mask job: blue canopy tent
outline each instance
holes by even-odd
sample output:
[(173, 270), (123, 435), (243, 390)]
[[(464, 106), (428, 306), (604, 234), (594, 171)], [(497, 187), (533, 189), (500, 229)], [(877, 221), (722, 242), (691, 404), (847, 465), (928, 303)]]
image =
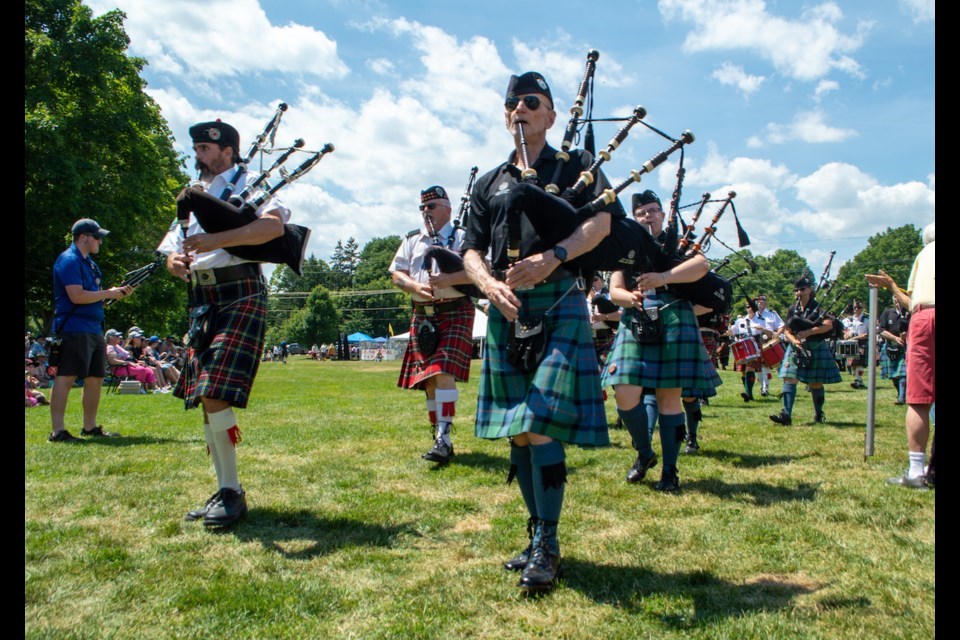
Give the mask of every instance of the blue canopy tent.
[(375, 340), (370, 336), (360, 332), (355, 333), (351, 334), (347, 337), (349, 343), (356, 342), (372, 342)]

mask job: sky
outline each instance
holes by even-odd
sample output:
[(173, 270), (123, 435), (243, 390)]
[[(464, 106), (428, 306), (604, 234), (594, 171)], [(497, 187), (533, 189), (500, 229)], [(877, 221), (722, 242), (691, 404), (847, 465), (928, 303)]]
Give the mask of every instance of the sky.
[[(767, 255), (782, 247), (802, 254), (818, 277), (831, 251), (837, 251), (832, 273), (866, 246), (869, 236), (907, 223), (924, 228), (935, 216), (934, 0), (859, 0), (816, 3), (768, 0), (643, 0), (538, 2), (409, 0), (401, 3), (366, 0), (84, 0), (98, 14), (119, 8), (125, 13), (130, 54), (146, 59), (147, 92), (158, 104), (193, 175), (189, 125), (219, 118), (238, 127), (243, 153), (283, 101), (289, 105), (275, 139), (279, 148), (302, 137), (311, 151), (331, 142), (335, 148), (309, 174), (278, 192), (295, 222), (313, 229), (307, 253), (328, 261), (338, 240), (354, 237), (361, 246), (374, 237), (401, 235), (419, 226), (419, 190), (438, 183), (446, 188), (457, 206), (473, 165), (483, 174), (508, 158), (513, 142), (503, 125), (503, 97), (510, 75), (536, 69), (550, 82), (558, 117), (547, 141), (559, 147), (590, 48), (600, 52), (595, 75), (594, 118), (628, 116), (638, 104), (648, 111), (643, 121), (675, 138), (688, 129), (697, 139), (685, 149), (682, 205), (698, 203), (705, 191), (719, 198), (735, 190), (734, 204), (755, 254)], [(671, 143), (638, 124), (603, 169), (615, 185)], [(628, 206), (632, 192), (653, 188), (667, 205), (676, 183), (677, 154), (620, 196)], [(717, 238), (736, 248), (736, 230), (727, 213), (717, 226)], [(622, 123), (596, 123), (597, 148), (603, 148)], [(722, 258), (728, 251), (716, 242), (707, 257)], [(719, 204), (705, 210), (700, 229)]]

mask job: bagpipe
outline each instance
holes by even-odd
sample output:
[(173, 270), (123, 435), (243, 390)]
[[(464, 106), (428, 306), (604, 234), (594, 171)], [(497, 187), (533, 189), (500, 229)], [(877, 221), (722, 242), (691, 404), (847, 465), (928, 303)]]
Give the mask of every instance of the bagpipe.
[[(195, 186), (187, 187), (177, 196), (177, 216), (184, 237), (189, 223), (189, 214), (193, 213), (199, 225), (209, 234), (240, 228), (257, 220), (256, 211), (283, 187), (300, 178), (318, 164), (324, 155), (334, 151), (334, 146), (328, 142), (318, 151), (303, 150), (304, 141), (298, 138), (291, 147), (279, 148), (273, 147), (276, 132), (283, 114), (288, 109), (287, 104), (280, 102), (275, 114), (254, 141), (245, 156), (241, 158), (236, 171), (227, 187), (219, 198)], [(262, 244), (230, 247), (224, 248), (228, 253), (247, 260), (287, 265), (300, 276), (310, 231), (307, 227), (286, 222), (283, 235)], [(242, 190), (235, 193), (237, 183), (259, 151), (262, 156), (281, 150), (281, 155)], [(309, 157), (292, 171), (287, 171), (283, 165), (291, 155), (298, 152), (311, 153)], [(268, 181), (275, 170), (279, 173), (281, 179), (272, 185)]]
[[(473, 185), (479, 168), (475, 165), (471, 170), (456, 216), (452, 222), (452, 229), (445, 245), (440, 239), (437, 231), (434, 227), (432, 215), (425, 212), (424, 220), (433, 242), (432, 246), (427, 249), (424, 255), (424, 268), (430, 270), (435, 263), (441, 273), (456, 273), (464, 270), (463, 255), (452, 249), (457, 231), (465, 227), (470, 211), (470, 204)], [(471, 284), (454, 285), (454, 288), (468, 296), (475, 298), (482, 297), (476, 286)]]
[[(135, 289), (141, 285), (146, 280), (156, 271), (165, 264), (166, 258), (164, 254), (157, 252), (157, 256), (155, 260), (150, 263), (132, 271), (126, 273), (122, 282), (118, 285), (119, 287), (130, 286)], [(119, 299), (108, 299), (104, 301), (104, 306), (109, 307)]]
[[(709, 202), (723, 202), (700, 241), (694, 243), (693, 227), (684, 227), (684, 236), (680, 239), (677, 226), (680, 192), (684, 173), (683, 162), (684, 147), (696, 139), (688, 129), (676, 139), (645, 122), (646, 110), (638, 105), (627, 118), (592, 118), (592, 83), (599, 54), (592, 49), (587, 55), (586, 69), (571, 114), (550, 183), (543, 187), (537, 172), (529, 164), (522, 122), (517, 124), (521, 152), (526, 168), (520, 174), (521, 181), (507, 193), (507, 256), (511, 262), (519, 260), (524, 226), (531, 227), (543, 246), (553, 246), (570, 236), (588, 219), (617, 201), (618, 194), (666, 161), (675, 152), (680, 151), (678, 181), (671, 207), (671, 215), (664, 241), (654, 238), (648, 229), (631, 217), (611, 216), (611, 230), (592, 251), (571, 260), (569, 266), (582, 272), (624, 270), (629, 272), (657, 270), (665, 271), (707, 250), (719, 219), (736, 194), (731, 191), (727, 199), (720, 201), (709, 200), (709, 193), (701, 200), (699, 212)], [(631, 128), (638, 123), (671, 142), (670, 146), (649, 159), (620, 183), (607, 189), (591, 201), (575, 206), (588, 186), (596, 181), (600, 167), (625, 140)], [(587, 125), (586, 147), (592, 146), (592, 124), (596, 121), (627, 121), (571, 186), (561, 192), (557, 184), (566, 164), (571, 160), (570, 148), (577, 133)], [(730, 305), (732, 289), (726, 279), (712, 271), (694, 283), (670, 284), (669, 289), (696, 304), (715, 310), (726, 311)], [(742, 247), (750, 243), (738, 220), (736, 220)], [(584, 118), (584, 105), (589, 97), (589, 105)]]
[[(832, 310), (844, 297), (849, 289), (849, 285), (844, 285), (827, 304), (817, 302), (816, 297), (822, 293), (826, 294), (836, 283), (829, 280), (829, 273), (835, 251), (831, 251), (830, 257), (818, 283), (817, 288), (806, 305), (803, 305), (799, 296), (786, 323), (787, 329), (796, 336), (798, 332), (812, 329), (821, 325), (824, 319), (829, 319), (833, 324), (833, 333), (822, 336), (826, 339), (842, 336), (840, 322), (836, 315)], [(797, 364), (801, 367), (811, 366), (812, 360), (812, 353), (805, 338), (799, 347), (795, 347)]]

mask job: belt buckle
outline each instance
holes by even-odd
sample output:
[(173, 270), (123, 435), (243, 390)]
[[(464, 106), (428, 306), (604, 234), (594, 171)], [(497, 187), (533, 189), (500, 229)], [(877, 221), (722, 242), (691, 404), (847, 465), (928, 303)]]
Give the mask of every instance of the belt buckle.
[(194, 279), (194, 283), (199, 286), (205, 286), (216, 285), (217, 281), (214, 269), (198, 269), (193, 272)]
[(431, 316), (435, 315), (435, 306), (432, 304), (425, 304), (422, 308), (427, 316)]

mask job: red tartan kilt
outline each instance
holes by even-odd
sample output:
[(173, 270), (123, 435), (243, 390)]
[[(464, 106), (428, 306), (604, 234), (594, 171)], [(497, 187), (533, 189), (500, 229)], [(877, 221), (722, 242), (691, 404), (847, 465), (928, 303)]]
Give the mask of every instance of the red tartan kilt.
[(409, 389), (423, 389), (428, 378), (441, 374), (451, 375), (459, 382), (469, 381), (470, 363), (473, 350), (472, 330), (475, 310), (468, 299), (462, 306), (436, 315), (433, 319), (439, 333), (439, 344), (431, 358), (425, 358), (418, 349), (416, 337), (417, 317), (423, 317), (415, 313), (411, 321), (411, 336), (404, 356), (398, 382), (399, 387)]

